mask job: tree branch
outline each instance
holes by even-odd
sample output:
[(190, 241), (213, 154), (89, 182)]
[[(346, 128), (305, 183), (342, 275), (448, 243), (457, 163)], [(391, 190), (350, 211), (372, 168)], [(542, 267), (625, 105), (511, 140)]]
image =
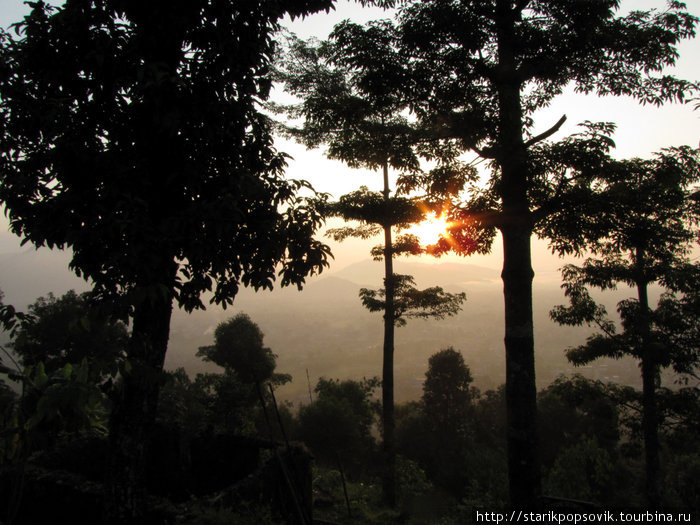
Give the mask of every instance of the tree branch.
[(516, 8), (517, 12), (521, 13), (527, 6), (530, 0), (519, 0), (516, 5)]
[(481, 157), (485, 159), (496, 159), (497, 157), (495, 152), (495, 148), (492, 146), (481, 149), (474, 145), (472, 145), (471, 148), (474, 151)]
[(525, 147), (527, 148), (541, 141), (546, 139), (558, 131), (567, 119), (566, 115), (563, 115), (556, 124), (546, 131), (532, 138), (525, 143)]

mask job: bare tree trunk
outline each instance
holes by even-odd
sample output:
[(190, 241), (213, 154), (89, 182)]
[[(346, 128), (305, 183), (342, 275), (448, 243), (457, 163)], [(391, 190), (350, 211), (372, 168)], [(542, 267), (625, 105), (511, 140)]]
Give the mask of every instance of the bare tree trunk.
[(531, 263), (530, 239), (532, 231), (527, 190), (529, 185), (527, 151), (523, 138), (523, 116), (520, 97), (521, 83), (515, 57), (515, 13), (509, 0), (496, 0), (496, 22), (498, 37), (498, 80), (499, 130), (497, 160), (501, 168), (502, 221), (500, 227), (503, 238), (504, 260), (502, 275), (504, 286), (505, 314), (506, 393), (508, 431), (507, 435), (510, 501), (514, 507), (531, 507), (539, 504), (541, 495), (541, 478), (538, 454), (537, 419), (532, 300), (532, 281), (534, 276)]
[[(394, 395), (394, 297), (393, 249), (392, 243), (391, 225), (389, 221), (384, 227), (385, 300), (383, 356), (382, 385), (382, 419), (383, 437), (382, 448), (384, 457), (383, 488), (383, 496), (386, 503), (392, 507), (396, 506), (396, 479)], [(388, 174), (388, 162), (384, 161), (383, 169), (384, 187), (383, 192), (385, 199), (389, 199), (390, 192)]]
[(502, 275), (504, 286), (505, 312), (506, 390), (507, 418), (508, 425), (507, 436), (510, 498), (512, 506), (529, 507), (537, 504), (540, 497), (540, 477), (538, 451), (535, 368), (532, 305), (532, 283), (533, 273), (530, 263), (530, 232), (527, 227), (509, 226), (502, 229), (504, 248), (504, 263)]
[(167, 349), (172, 308), (172, 298), (163, 296), (155, 286), (146, 289), (152, 292), (134, 308), (133, 327), (127, 354), (127, 369), (123, 375), (121, 387), (115, 401), (110, 423), (110, 450), (105, 487), (105, 524), (139, 524), (145, 522), (145, 479), (146, 451), (156, 414), (159, 388), (165, 355)]
[(636, 284), (637, 288), (640, 313), (641, 358), (642, 380), (642, 422), (645, 452), (646, 488), (647, 503), (651, 509), (658, 509), (661, 505), (662, 495), (660, 475), (660, 469), (658, 425), (658, 411), (656, 393), (659, 374), (659, 368), (654, 355), (649, 346), (649, 338), (651, 329), (649, 315), (648, 285), (644, 276), (645, 271), (644, 262), (644, 251), (638, 247), (635, 253), (635, 262), (636, 270), (639, 276)]

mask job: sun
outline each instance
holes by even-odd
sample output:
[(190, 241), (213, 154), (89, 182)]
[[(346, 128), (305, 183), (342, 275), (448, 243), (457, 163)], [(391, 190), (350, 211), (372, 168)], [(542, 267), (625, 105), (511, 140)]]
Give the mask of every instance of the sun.
[(421, 245), (428, 246), (436, 244), (441, 237), (447, 238), (449, 229), (452, 224), (442, 214), (438, 216), (435, 212), (429, 212), (426, 216), (424, 220), (410, 228), (409, 233), (415, 235), (419, 238)]

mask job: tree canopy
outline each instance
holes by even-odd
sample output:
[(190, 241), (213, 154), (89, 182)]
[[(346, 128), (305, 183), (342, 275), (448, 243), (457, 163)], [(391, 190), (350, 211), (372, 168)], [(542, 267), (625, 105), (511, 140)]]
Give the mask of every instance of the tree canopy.
[[(661, 501), (661, 483), (659, 457), (657, 390), (660, 385), (659, 369), (672, 366), (677, 372), (695, 375), (700, 364), (697, 334), (700, 323), (697, 309), (700, 266), (690, 261), (688, 255), (699, 239), (700, 207), (691, 195), (700, 179), (700, 156), (698, 150), (683, 147), (665, 150), (652, 159), (631, 159), (607, 163), (596, 178), (595, 189), (588, 199), (594, 199), (601, 208), (595, 217), (580, 219), (591, 224), (581, 229), (568, 242), (577, 247), (583, 230), (594, 235), (583, 247), (594, 256), (586, 260), (582, 266), (567, 265), (563, 271), (565, 293), (570, 298), (570, 306), (559, 306), (552, 311), (553, 319), (562, 324), (586, 324), (596, 326), (598, 330), (582, 345), (567, 350), (567, 357), (576, 365), (586, 364), (600, 357), (619, 358), (628, 355), (640, 360), (643, 386), (643, 423), (647, 470), (647, 496), (649, 505), (658, 506)], [(636, 293), (636, 297), (620, 301), (617, 308), (622, 328), (618, 333), (616, 323), (607, 317), (606, 309), (592, 299), (587, 287), (614, 289), (618, 284), (629, 285)], [(665, 292), (654, 309), (649, 297), (649, 285), (658, 283)], [(557, 240), (564, 245), (569, 237), (565, 227)]]
[[(537, 205), (532, 193), (541, 174), (532, 162), (532, 148), (559, 131), (566, 117), (541, 127), (534, 119), (535, 111), (545, 107), (570, 84), (581, 93), (631, 96), (643, 103), (654, 104), (686, 100), (698, 89), (695, 84), (662, 73), (664, 68), (675, 63), (679, 41), (694, 36), (697, 21), (680, 2), (672, 1), (664, 11), (637, 11), (618, 16), (618, 0), (584, 0), (579, 2), (494, 0), (487, 2), (448, 1), (442, 2), (409, 2), (398, 12), (397, 29), (406, 72), (405, 92), (411, 99), (410, 106), (425, 127), (431, 127), (459, 150), (472, 150), (492, 162), (491, 190), (466, 207), (464, 213), (501, 230), (504, 247), (503, 273), (505, 308), (506, 389), (509, 425), (508, 436), (511, 503), (526, 506), (540, 498), (540, 476), (537, 456), (536, 399), (530, 239), (538, 219), (533, 213)], [(552, 205), (546, 212), (566, 211), (566, 205), (558, 198), (559, 206)], [(559, 168), (562, 174), (577, 160), (574, 156)]]
[(128, 336), (125, 324), (113, 316), (107, 305), (96, 303), (89, 292), (78, 295), (75, 291), (71, 290), (59, 298), (50, 293), (47, 297), (40, 297), (30, 306), (12, 340), (11, 347), (19, 357), (23, 366), (28, 367), (42, 363), (47, 373), (51, 374), (69, 363), (78, 365), (85, 358), (90, 365), (91, 369), (90, 378), (98, 382), (108, 376), (116, 376), (120, 362), (124, 357)]
[(299, 16), (332, 6), (332, 0), (249, 2), (198, 0), (137, 2), (69, 0), (59, 9), (40, 1), (33, 3), (31, 13), (15, 27), (16, 39), (3, 32), (0, 39), (0, 193), (13, 232), (34, 245), (72, 249), (71, 269), (94, 283), (97, 293), (123, 298), (123, 309), (133, 320), (121, 392), (110, 421), (111, 456), (105, 497), (108, 523), (139, 520), (143, 510), (143, 443), (155, 416), (159, 380), (167, 346), (173, 302), (189, 310), (203, 306), (200, 294), (211, 291), (214, 302), (230, 305), (240, 285), (270, 289), (279, 274), (281, 284), (302, 285), (306, 276), (325, 267), (329, 248), (312, 237), (322, 219), (316, 199), (296, 195), (307, 183), (284, 179), (285, 156), (274, 150), (270, 122), (258, 109), (270, 92), (269, 65), (274, 53), (273, 33), (283, 15)]
[(215, 345), (200, 347), (196, 355), (207, 361), (213, 362), (227, 370), (235, 372), (239, 379), (244, 383), (261, 383), (271, 378), (276, 365), (275, 356), (269, 348), (263, 346), (263, 334), (258, 325), (251, 320), (249, 316), (244, 313), (240, 313), (217, 326), (214, 333)]
[(321, 220), (312, 202), (294, 196), (305, 183), (283, 179), (284, 156), (274, 150), (267, 120), (258, 112), (256, 100), (267, 98), (269, 87), (265, 69), (274, 49), (271, 33), (285, 7), (259, 4), (243, 12), (231, 6), (220, 9), (207, 2), (186, 2), (163, 9), (157, 2), (138, 7), (112, 2), (87, 3), (71, 1), (58, 10), (40, 2), (17, 28), (20, 38), (2, 37), (3, 68), (0, 89), (2, 96), (2, 181), (0, 191), (13, 231), (35, 245), (73, 249), (72, 269), (106, 291), (136, 292), (137, 283), (160, 282), (188, 309), (201, 307), (200, 292), (214, 289), (213, 301), (229, 303), (239, 284), (271, 288), (279, 263), (284, 284), (301, 284), (306, 273), (323, 268), (328, 249), (309, 237)]

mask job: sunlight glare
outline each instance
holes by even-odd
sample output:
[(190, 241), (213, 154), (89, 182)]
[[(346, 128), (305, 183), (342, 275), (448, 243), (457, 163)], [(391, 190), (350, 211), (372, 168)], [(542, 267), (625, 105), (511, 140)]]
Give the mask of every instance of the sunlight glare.
[(451, 224), (442, 214), (439, 216), (434, 212), (428, 213), (423, 221), (413, 226), (409, 231), (411, 233), (418, 237), (422, 245), (427, 246), (436, 244), (441, 237), (447, 238), (448, 234), (448, 230)]

